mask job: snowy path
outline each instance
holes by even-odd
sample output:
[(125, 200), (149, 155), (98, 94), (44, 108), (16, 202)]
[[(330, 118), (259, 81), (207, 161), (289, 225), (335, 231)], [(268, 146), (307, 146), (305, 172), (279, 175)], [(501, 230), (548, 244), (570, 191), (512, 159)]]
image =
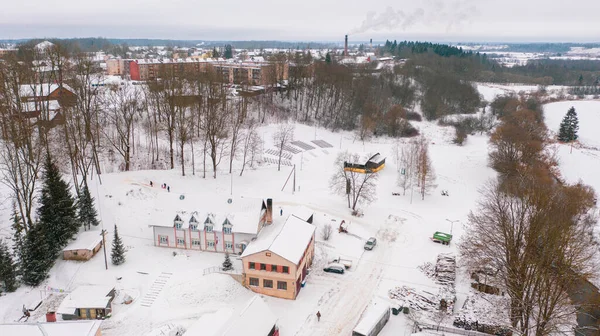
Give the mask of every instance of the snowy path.
[[(335, 288), (333, 293), (329, 292), (324, 295), (316, 308), (322, 315), (320, 323), (317, 320), (316, 315), (309, 316), (295, 336), (322, 335), (349, 335), (374, 294), (383, 275), (383, 269), (390, 247), (390, 243), (395, 241), (398, 232), (387, 220), (377, 233), (378, 243), (374, 250), (365, 252), (357, 265), (350, 271), (339, 277), (345, 277), (344, 281), (340, 281), (342, 285)], [(338, 277), (337, 275), (327, 275), (323, 277)]]

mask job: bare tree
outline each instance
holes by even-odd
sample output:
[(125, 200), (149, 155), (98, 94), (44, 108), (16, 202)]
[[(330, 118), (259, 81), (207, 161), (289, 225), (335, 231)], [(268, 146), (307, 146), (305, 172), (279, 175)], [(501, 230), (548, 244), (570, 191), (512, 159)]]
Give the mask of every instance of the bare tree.
[(406, 145), (400, 145), (399, 150), (399, 162), (398, 181), (398, 185), (403, 188), (403, 195), (405, 195), (408, 188), (412, 187), (415, 180), (415, 176), (417, 171), (417, 160), (419, 152), (419, 145), (417, 141), (413, 140)]
[(568, 296), (568, 291), (573, 289), (576, 282), (591, 276), (596, 268), (594, 263), (596, 250), (591, 233), (597, 219), (591, 215), (594, 211), (594, 191), (584, 185), (563, 186), (554, 182), (548, 183), (537, 178), (534, 172), (518, 176), (519, 182), (511, 185), (524, 189), (520, 192), (507, 192), (500, 182), (490, 182), (481, 193), (482, 197), (477, 210), (469, 214), (468, 232), (460, 246), (461, 252), (471, 269), (486, 266), (496, 268), (510, 298), (510, 319), (512, 326), (525, 335), (549, 335), (558, 333), (571, 322), (574, 311)]
[(143, 111), (143, 101), (141, 98), (141, 91), (135, 86), (129, 87), (113, 87), (107, 98), (106, 107), (107, 108), (106, 115), (111, 124), (115, 128), (104, 128), (103, 130), (107, 140), (123, 158), (125, 171), (129, 171), (131, 162), (131, 150), (133, 138), (133, 126), (138, 117)]
[(333, 228), (331, 224), (328, 223), (324, 225), (322, 229), (321, 236), (324, 241), (328, 241), (333, 231)]
[(348, 207), (355, 211), (358, 204), (368, 204), (376, 200), (376, 193), (378, 174), (366, 172), (364, 173), (344, 169), (344, 162), (360, 162), (361, 158), (359, 154), (352, 154), (345, 152), (339, 154), (334, 164), (335, 168), (335, 172), (330, 181), (330, 186), (333, 191), (342, 195), (346, 195), (348, 203)]
[(428, 146), (428, 140), (422, 135), (417, 142), (417, 150), (415, 151), (416, 157), (416, 164), (415, 171), (416, 183), (419, 188), (423, 201), (425, 196), (429, 192), (431, 188), (435, 187), (435, 175), (431, 161), (429, 157)]
[(278, 150), (278, 171), (280, 171), (281, 164), (283, 152), (285, 147), (289, 145), (294, 138), (294, 129), (295, 129), (294, 125), (284, 124), (279, 124), (277, 131), (273, 135), (273, 140), (275, 145)]
[(240, 133), (246, 116), (246, 112), (245, 104), (241, 101), (236, 101), (231, 108), (229, 128), (229, 134), (231, 139), (229, 159), (229, 173), (232, 173), (233, 166), (233, 162), (239, 149), (239, 147), (244, 139), (240, 139)]
[(29, 118), (25, 118), (23, 104), (20, 99), (21, 80), (28, 78), (32, 74), (29, 65), (19, 62), (15, 59), (8, 59), (0, 63), (0, 129), (2, 136), (0, 155), (0, 165), (2, 173), (2, 181), (13, 193), (20, 216), (25, 222), (24, 230), (28, 231), (33, 225), (32, 214), (37, 193), (37, 183), (42, 167), (46, 147), (39, 130)]
[(249, 118), (246, 123), (246, 127), (243, 131), (242, 136), (242, 167), (240, 173), (241, 177), (247, 164), (249, 159), (251, 166), (254, 160), (254, 155), (258, 150), (261, 140), (256, 130), (257, 123), (254, 118)]

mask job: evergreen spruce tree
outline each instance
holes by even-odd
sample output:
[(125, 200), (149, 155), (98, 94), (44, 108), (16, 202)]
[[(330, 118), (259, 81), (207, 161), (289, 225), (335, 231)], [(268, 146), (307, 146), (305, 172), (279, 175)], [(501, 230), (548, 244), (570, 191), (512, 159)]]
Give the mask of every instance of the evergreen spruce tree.
[(24, 226), (25, 225), (20, 216), (16, 208), (16, 206), (13, 202), (13, 210), (11, 218), (12, 222), (11, 226), (13, 230), (13, 254), (17, 268), (17, 274), (21, 274), (21, 263), (25, 237)]
[(78, 201), (79, 215), (79, 220), (87, 231), (92, 226), (98, 226), (99, 222), (97, 218), (97, 214), (96, 210), (94, 206), (94, 199), (92, 198), (87, 185), (84, 185)]
[(43, 227), (43, 232), (47, 234), (46, 238), (50, 247), (50, 252), (53, 260), (57, 256), (59, 252), (79, 230), (79, 224), (77, 218), (75, 201), (70, 192), (70, 187), (68, 183), (63, 180), (57, 166), (53, 163), (51, 158), (48, 157), (45, 164), (45, 171), (43, 184), (40, 197), (40, 206), (37, 211), (39, 218), (39, 224)]
[(119, 235), (118, 234), (117, 226), (115, 224), (114, 231), (114, 235), (113, 239), (111, 255), (112, 263), (114, 265), (119, 265), (124, 263), (125, 261), (125, 249), (122, 241)]
[(223, 55), (225, 59), (229, 59), (233, 58), (233, 53), (232, 46), (229, 44), (225, 46), (224, 55)]
[(9, 251), (8, 246), (4, 240), (0, 240), (0, 282), (3, 282), (7, 292), (14, 292), (18, 288), (16, 266), (14, 261)]
[(331, 64), (332, 61), (330, 53), (329, 52), (326, 54), (325, 61), (327, 64)]
[(578, 121), (578, 117), (576, 111), (574, 107), (571, 107), (567, 113), (568, 116), (570, 116), (570, 126), (572, 142), (573, 141), (578, 139), (578, 132), (579, 128)]
[(570, 142), (578, 139), (577, 133), (579, 128), (578, 123), (578, 118), (574, 107), (571, 107), (563, 119), (560, 125), (558, 137), (558, 140), (562, 142)]
[(226, 253), (225, 255), (225, 259), (222, 265), (222, 270), (224, 271), (228, 271), (233, 269), (233, 267), (232, 263), (230, 259), (229, 253)]
[(49, 271), (53, 265), (54, 259), (53, 251), (50, 247), (50, 243), (44, 228), (41, 224), (37, 223), (31, 227), (26, 236), (24, 242), (22, 254), (22, 281), (27, 285), (36, 286), (42, 283), (47, 277)]

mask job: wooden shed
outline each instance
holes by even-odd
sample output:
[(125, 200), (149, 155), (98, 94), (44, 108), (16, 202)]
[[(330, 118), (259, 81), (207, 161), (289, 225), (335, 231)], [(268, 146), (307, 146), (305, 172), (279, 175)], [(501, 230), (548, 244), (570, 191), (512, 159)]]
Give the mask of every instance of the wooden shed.
[(103, 239), (101, 231), (88, 231), (80, 233), (77, 237), (76, 240), (72, 241), (68, 246), (63, 249), (63, 260), (79, 260), (86, 261), (90, 259), (99, 251), (102, 246)]
[(109, 286), (91, 285), (89, 286), (78, 286), (75, 290), (68, 294), (58, 308), (57, 313), (62, 315), (63, 320), (86, 319), (102, 319), (108, 316), (112, 313), (112, 302), (115, 296), (115, 291), (114, 286)]

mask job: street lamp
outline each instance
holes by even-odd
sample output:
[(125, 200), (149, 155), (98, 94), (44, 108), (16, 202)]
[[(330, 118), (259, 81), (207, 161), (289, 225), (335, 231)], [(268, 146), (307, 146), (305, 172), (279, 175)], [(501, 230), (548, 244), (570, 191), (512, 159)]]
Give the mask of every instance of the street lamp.
[(454, 222), (458, 222), (460, 220), (451, 220), (447, 219), (445, 220), (451, 223), (451, 230), (450, 234), (452, 235), (453, 227)]

